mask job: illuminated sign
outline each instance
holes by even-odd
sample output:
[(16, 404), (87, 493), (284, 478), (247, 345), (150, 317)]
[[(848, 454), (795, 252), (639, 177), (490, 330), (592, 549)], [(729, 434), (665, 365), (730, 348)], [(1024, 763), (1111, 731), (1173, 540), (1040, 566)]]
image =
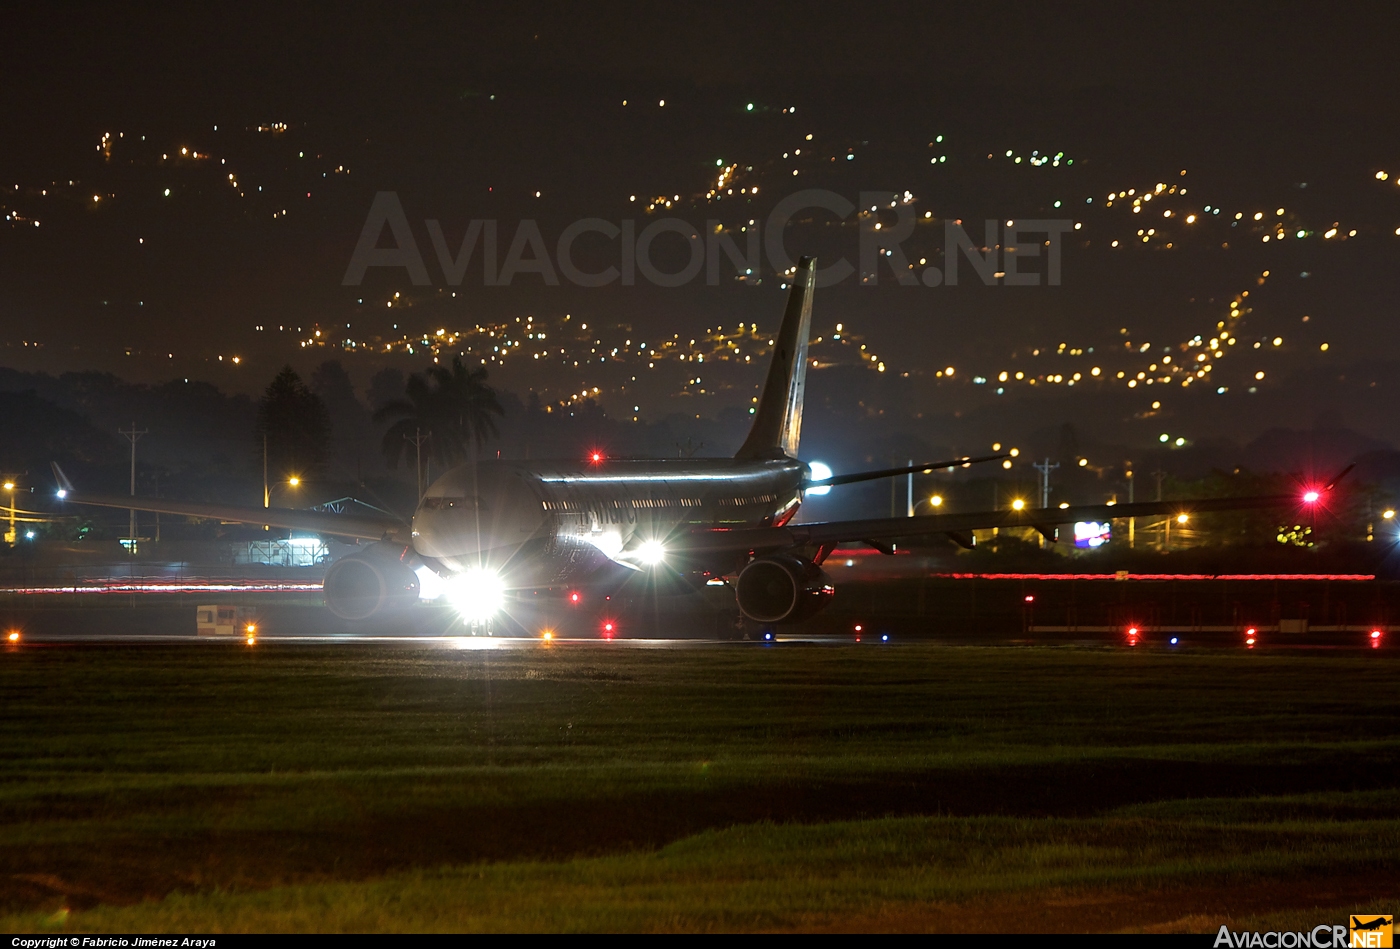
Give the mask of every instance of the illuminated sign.
[(1074, 526), (1075, 546), (1082, 548), (1096, 548), (1109, 541), (1111, 536), (1110, 524), (1106, 522), (1076, 522)]

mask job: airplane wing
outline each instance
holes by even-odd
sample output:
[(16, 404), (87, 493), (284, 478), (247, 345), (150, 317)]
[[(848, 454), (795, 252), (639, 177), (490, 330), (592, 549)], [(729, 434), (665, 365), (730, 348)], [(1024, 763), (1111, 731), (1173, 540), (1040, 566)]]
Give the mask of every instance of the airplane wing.
[(358, 539), (377, 540), (402, 537), (406, 541), (411, 529), (406, 524), (395, 518), (276, 508), (259, 508), (162, 499), (99, 495), (76, 490), (60, 468), (54, 463), (53, 468), (59, 487), (59, 497), (66, 501), (93, 506), (213, 519), (229, 522), (268, 526)]
[(697, 530), (673, 539), (666, 545), (678, 553), (702, 553), (731, 550), (746, 550), (762, 553), (807, 546), (833, 545), (854, 541), (877, 542), (897, 538), (926, 537), (943, 534), (962, 544), (964, 535), (976, 529), (1030, 527), (1049, 535), (1056, 525), (1084, 521), (1103, 521), (1133, 517), (1190, 515), (1222, 511), (1295, 507), (1309, 503), (1298, 495), (1286, 495), (1089, 505), (1060, 508), (1006, 510), (786, 525), (782, 527), (737, 528), (730, 530)]

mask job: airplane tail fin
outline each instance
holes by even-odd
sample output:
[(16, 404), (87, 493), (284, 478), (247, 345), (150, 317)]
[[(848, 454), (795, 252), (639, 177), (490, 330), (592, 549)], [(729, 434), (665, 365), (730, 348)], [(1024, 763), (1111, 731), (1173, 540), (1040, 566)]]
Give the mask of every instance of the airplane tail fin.
[(736, 458), (750, 459), (787, 456), (796, 458), (800, 440), (808, 346), (810, 336), (812, 302), (815, 286), (816, 259), (804, 256), (797, 266), (781, 326), (775, 341), (773, 356), (748, 437), (737, 453)]

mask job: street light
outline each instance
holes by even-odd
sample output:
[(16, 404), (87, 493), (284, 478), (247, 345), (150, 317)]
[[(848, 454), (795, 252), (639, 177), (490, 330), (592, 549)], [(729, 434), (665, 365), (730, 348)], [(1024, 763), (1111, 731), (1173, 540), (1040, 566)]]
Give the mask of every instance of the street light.
[(922, 498), (916, 503), (915, 507), (923, 503), (928, 503), (932, 508), (936, 509), (940, 508), (944, 500), (941, 495), (933, 495), (927, 498)]
[(302, 480), (297, 476), (294, 475), (289, 478), (288, 481), (289, 486), (295, 488), (299, 486)]
[(1017, 499), (1013, 500), (1012, 505), (1013, 510), (1020, 511), (1024, 510), (1026, 503), (1023, 499)]

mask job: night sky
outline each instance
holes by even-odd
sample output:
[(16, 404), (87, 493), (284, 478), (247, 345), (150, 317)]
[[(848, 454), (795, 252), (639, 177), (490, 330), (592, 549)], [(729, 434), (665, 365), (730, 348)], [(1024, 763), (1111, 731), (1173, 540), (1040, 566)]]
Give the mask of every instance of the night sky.
[[(594, 399), (617, 419), (743, 412), (756, 391), (785, 290), (768, 263), (741, 281), (726, 261), (719, 285), (558, 287), (523, 273), (508, 286), (485, 286), (478, 256), (459, 286), (448, 285), (424, 221), (438, 220), (453, 250), (473, 218), (498, 221), (501, 257), (522, 219), (536, 221), (552, 256), (559, 233), (573, 220), (718, 222), (734, 238), (797, 189), (895, 193), (921, 220), (903, 252), (942, 266), (946, 221), (960, 221), (980, 242), (984, 220), (1063, 219), (1081, 225), (1065, 238), (1062, 286), (982, 286), (963, 257), (959, 286), (901, 286), (883, 261), (877, 287), (853, 277), (817, 296), (812, 403), (867, 413), (959, 451), (1072, 420), (1122, 444), (1154, 445), (1161, 434), (1248, 440), (1271, 426), (1344, 425), (1383, 441), (1400, 442), (1392, 411), (1400, 349), (1395, 272), (1400, 248), (1400, 153), (1393, 62), (1400, 10), (1375, 4), (1336, 11), (1295, 3), (1183, 6), (928, 4), (868, 6), (396, 5), (241, 5), (214, 10), (11, 9), (0, 92), (0, 366), (26, 371), (109, 370), (135, 382), (197, 377), (234, 392), (258, 392), (286, 361), (303, 370), (337, 357), (362, 388), (386, 365), (412, 372), (458, 352), (486, 362), (497, 384), (562, 411)], [(397, 192), (432, 284), (415, 287), (405, 269), (373, 268), (359, 287), (341, 283), (373, 197)], [(857, 261), (857, 219), (803, 217), (785, 234), (788, 251)], [(617, 247), (593, 235), (575, 245), (582, 270), (617, 264)], [(676, 271), (686, 258), (674, 234), (654, 244), (658, 267)]]

